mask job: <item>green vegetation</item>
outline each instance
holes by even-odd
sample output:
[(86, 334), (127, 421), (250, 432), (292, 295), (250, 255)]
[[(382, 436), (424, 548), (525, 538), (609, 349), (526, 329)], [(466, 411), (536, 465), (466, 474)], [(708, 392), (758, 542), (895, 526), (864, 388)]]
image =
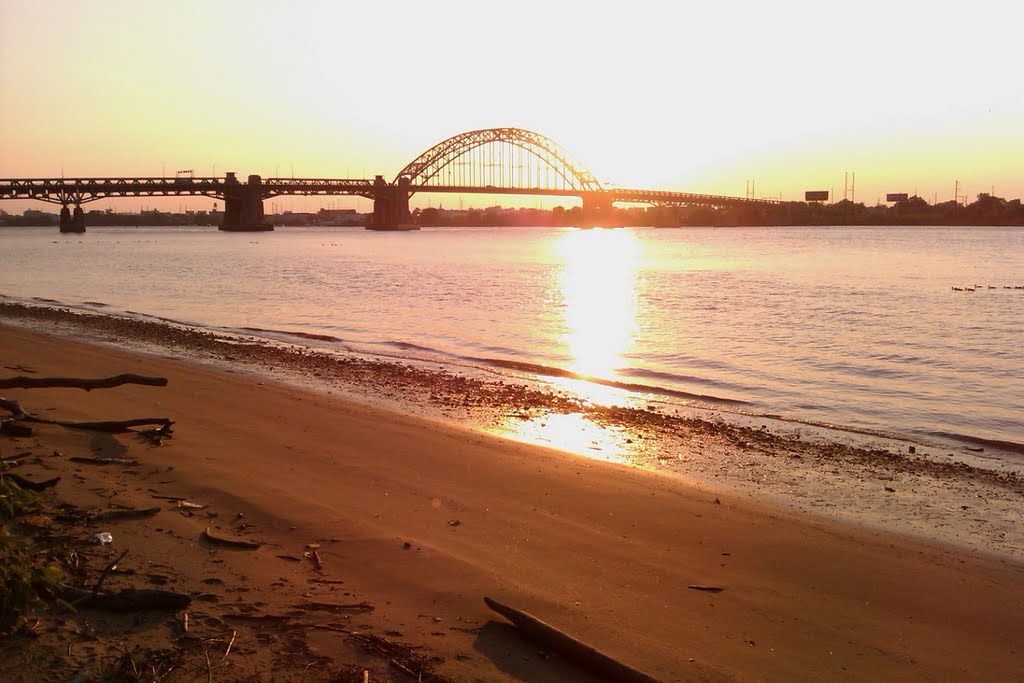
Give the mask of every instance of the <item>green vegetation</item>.
[(38, 509), (38, 502), (34, 493), (24, 490), (8, 474), (8, 466), (0, 464), (0, 635), (5, 635), (14, 631), (22, 624), (27, 612), (44, 603), (44, 599), (56, 599), (63, 577), (62, 565), (67, 565), (67, 557), (62, 558), (60, 548), (39, 549), (26, 539), (12, 535), (8, 526), (22, 516)]

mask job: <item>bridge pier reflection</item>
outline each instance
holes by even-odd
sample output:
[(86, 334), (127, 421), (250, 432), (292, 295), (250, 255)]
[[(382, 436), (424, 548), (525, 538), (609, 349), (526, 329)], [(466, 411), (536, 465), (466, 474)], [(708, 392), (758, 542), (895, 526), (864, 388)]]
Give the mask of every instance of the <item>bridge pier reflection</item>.
[(69, 204), (63, 204), (59, 218), (59, 229), (61, 233), (82, 233), (86, 232), (84, 213), (80, 205), (76, 204), (73, 213), (69, 208)]
[(248, 182), (244, 185), (238, 182), (234, 172), (228, 172), (224, 185), (224, 198), (225, 208), (223, 221), (219, 229), (223, 231), (240, 231), (244, 232), (261, 231), (273, 231), (273, 225), (266, 222), (262, 200), (262, 181), (261, 176), (253, 174), (248, 176)]

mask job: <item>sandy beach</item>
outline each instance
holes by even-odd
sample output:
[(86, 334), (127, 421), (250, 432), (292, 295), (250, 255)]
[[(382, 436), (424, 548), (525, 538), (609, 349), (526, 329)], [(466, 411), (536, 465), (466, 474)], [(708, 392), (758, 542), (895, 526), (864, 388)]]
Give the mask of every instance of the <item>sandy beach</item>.
[[(367, 670), (371, 681), (414, 680), (388, 655), (368, 650), (366, 637), (408, 644), (437, 681), (586, 681), (592, 678), (563, 659), (525, 640), (482, 602), (485, 595), (529, 612), (660, 680), (1020, 680), (1024, 665), (1024, 566), (1011, 559), (806, 515), (740, 494), (690, 484), (677, 477), (520, 443), (230, 369), (184, 360), (172, 350), (146, 354), (3, 324), (0, 329), (3, 375), (101, 377), (126, 372), (169, 378), (164, 388), (128, 386), (86, 393), (68, 388), (5, 391), (33, 414), (76, 420), (165, 416), (175, 421), (174, 437), (157, 447), (130, 434), (102, 435), (37, 424), (32, 438), (0, 437), (1, 454), (34, 453), (19, 470), (32, 479), (63, 476), (55, 496), (91, 509), (162, 504), (166, 509), (152, 519), (110, 523), (114, 544), (92, 549), (93, 567), (127, 549), (137, 574), (111, 578), (110, 586), (137, 585), (157, 573), (165, 586), (200, 597), (188, 608), (193, 624), (221, 637), (232, 632), (233, 652), (221, 661), (213, 680), (347, 680), (338, 672)], [(106, 626), (108, 639), (72, 650), (55, 636), (1, 647), (15, 680), (29, 680), (43, 661), (52, 681), (102, 665), (114, 641), (171, 645), (181, 636), (180, 615), (146, 616), (142, 637), (122, 622)], [(206, 528), (261, 543), (253, 550), (216, 549), (200, 539)], [(135, 467), (91, 467), (68, 462), (71, 454), (138, 459)], [(186, 511), (156, 496), (179, 496), (208, 507)], [(364, 605), (348, 610), (323, 608), (324, 604)]]

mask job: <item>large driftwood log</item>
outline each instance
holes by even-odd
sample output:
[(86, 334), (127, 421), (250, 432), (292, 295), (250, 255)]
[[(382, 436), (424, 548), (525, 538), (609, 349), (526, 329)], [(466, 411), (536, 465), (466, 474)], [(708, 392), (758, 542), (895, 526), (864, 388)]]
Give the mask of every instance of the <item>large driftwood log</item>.
[(151, 377), (128, 373), (110, 377), (93, 379), (56, 377), (50, 378), (35, 378), (24, 376), (18, 376), (7, 378), (0, 378), (0, 389), (16, 388), (21, 389), (46, 388), (79, 388), (87, 391), (99, 388), (111, 388), (127, 384), (134, 384), (152, 386), (166, 386), (168, 382), (167, 378), (157, 377)]
[(113, 421), (94, 421), (78, 422), (58, 420), (51, 420), (34, 416), (30, 416), (25, 419), (33, 422), (58, 425), (68, 428), (114, 433), (130, 431), (132, 427), (136, 427), (148, 425), (159, 425), (158, 430), (169, 431), (174, 422), (168, 418), (141, 418)]
[(77, 606), (116, 612), (131, 612), (152, 609), (170, 609), (175, 610), (185, 608), (192, 602), (192, 598), (186, 594), (155, 589), (124, 589), (117, 593), (98, 593), (88, 590), (64, 585), (60, 588), (59, 597), (64, 600)]
[(656, 679), (648, 675), (611, 658), (579, 640), (529, 614), (494, 601), (488, 597), (484, 597), (484, 601), (491, 609), (505, 617), (536, 643), (548, 649), (559, 653), (568, 659), (609, 681), (616, 683), (657, 683)]

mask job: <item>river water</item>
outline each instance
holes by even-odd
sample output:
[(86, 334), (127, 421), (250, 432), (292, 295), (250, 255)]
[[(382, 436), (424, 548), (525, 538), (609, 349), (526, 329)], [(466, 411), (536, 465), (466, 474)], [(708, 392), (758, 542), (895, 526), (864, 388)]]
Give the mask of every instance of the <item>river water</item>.
[(615, 387), (672, 402), (917, 438), (949, 438), (1024, 452), (1024, 268), (1024, 227), (802, 227), (661, 229), (437, 228), (385, 234), (356, 228), (281, 228), (271, 233), (225, 233), (209, 228), (91, 228), (85, 235), (61, 235), (53, 228), (0, 228), (0, 294), (17, 300), (48, 299), (116, 314), (157, 316), (217, 330), (233, 330), (317, 347), (401, 358), (429, 359), (545, 378), (573, 373), (598, 380), (588, 398), (600, 400), (599, 387)]

